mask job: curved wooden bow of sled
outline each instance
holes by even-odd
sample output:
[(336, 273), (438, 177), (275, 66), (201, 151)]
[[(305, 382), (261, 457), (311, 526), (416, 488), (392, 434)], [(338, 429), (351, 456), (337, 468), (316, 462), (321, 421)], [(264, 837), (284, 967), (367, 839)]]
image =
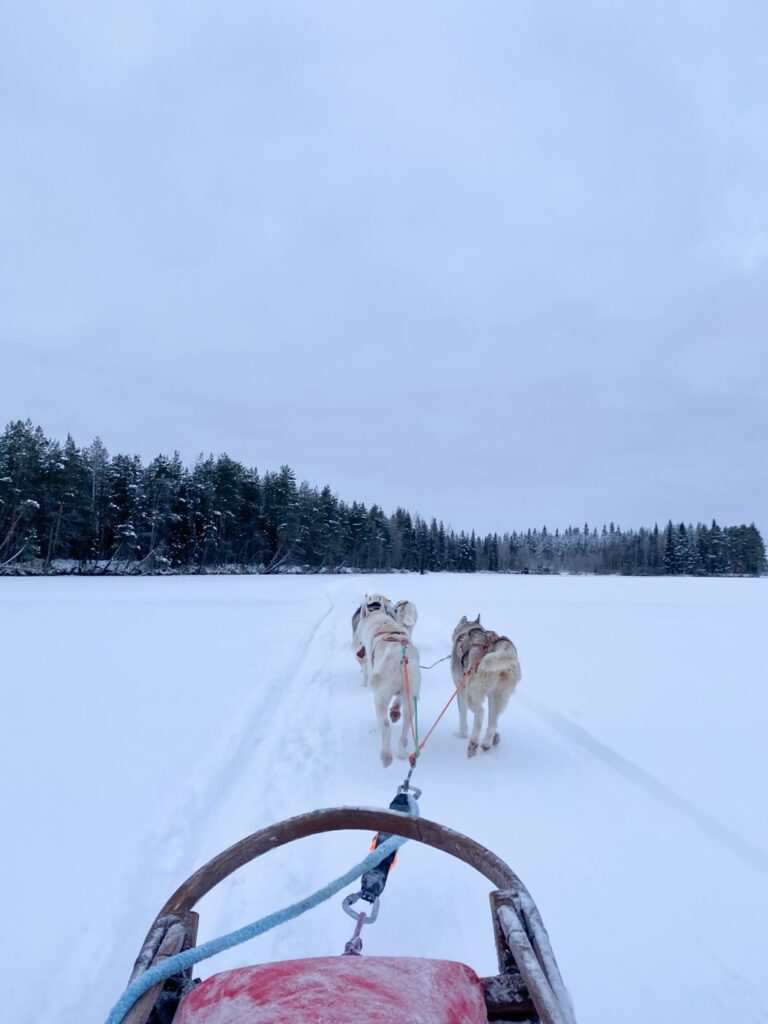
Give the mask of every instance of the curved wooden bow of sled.
[[(526, 887), (508, 865), (488, 849), (464, 835), (428, 819), (412, 817), (388, 811), (355, 807), (343, 807), (312, 811), (261, 829), (220, 853), (187, 879), (166, 902), (147, 935), (130, 980), (164, 957), (195, 945), (198, 915), (191, 909), (213, 888), (239, 868), (271, 850), (301, 838), (332, 831), (355, 830), (391, 833), (436, 848), (472, 866), (496, 886), (490, 897), (500, 975), (483, 979), (489, 1020), (528, 1021), (544, 1024), (575, 1024), (573, 1013), (543, 922)], [(124, 1024), (146, 1024), (160, 986), (136, 1004)]]

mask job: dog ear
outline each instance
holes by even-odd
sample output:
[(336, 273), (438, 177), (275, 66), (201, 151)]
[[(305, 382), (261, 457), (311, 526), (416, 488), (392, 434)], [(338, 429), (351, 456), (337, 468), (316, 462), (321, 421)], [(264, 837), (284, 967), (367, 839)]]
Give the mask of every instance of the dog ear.
[(481, 616), (479, 612), (476, 618), (476, 620), (479, 626), (480, 624), (480, 618)]
[(409, 628), (414, 626), (417, 620), (417, 613), (414, 605), (407, 601), (402, 601), (399, 612), (402, 623)]
[(466, 615), (463, 615), (458, 625), (462, 625), (468, 622)]

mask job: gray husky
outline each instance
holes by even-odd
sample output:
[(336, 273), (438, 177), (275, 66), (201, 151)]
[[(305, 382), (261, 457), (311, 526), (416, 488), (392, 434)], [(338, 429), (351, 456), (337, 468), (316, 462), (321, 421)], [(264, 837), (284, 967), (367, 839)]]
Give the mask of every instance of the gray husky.
[[(454, 630), (451, 663), (452, 676), (456, 687), (462, 684), (457, 696), (460, 720), (459, 736), (465, 739), (468, 735), (467, 708), (472, 711), (474, 718), (467, 751), (469, 757), (475, 756), (480, 745), (486, 751), (501, 741), (497, 729), (499, 716), (506, 706), (522, 675), (515, 646), (510, 639), (482, 627), (479, 614), (475, 620), (468, 620), (464, 615)], [(480, 738), (484, 715), (484, 701), (488, 698), (488, 725), (481, 743)]]

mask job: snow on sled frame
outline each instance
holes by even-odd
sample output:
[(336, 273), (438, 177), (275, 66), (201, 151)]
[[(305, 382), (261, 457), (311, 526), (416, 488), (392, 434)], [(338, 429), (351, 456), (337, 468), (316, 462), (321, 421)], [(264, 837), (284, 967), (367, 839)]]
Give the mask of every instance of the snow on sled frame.
[[(496, 886), (490, 897), (499, 974), (482, 980), (487, 1014), (489, 1021), (525, 1021), (531, 1024), (576, 1024), (572, 1008), (545, 928), (535, 904), (523, 883), (507, 864), (482, 845), (464, 835), (428, 819), (387, 811), (355, 807), (339, 807), (308, 812), (259, 830), (220, 853), (187, 879), (166, 902), (150, 929), (135, 964), (130, 981), (177, 952), (195, 947), (199, 915), (193, 910), (198, 901), (232, 873), (264, 853), (301, 838), (332, 831), (353, 830), (384, 832), (413, 840), (442, 851), (472, 866)], [(139, 999), (125, 1018), (124, 1024), (146, 1024), (163, 989), (161, 982)]]

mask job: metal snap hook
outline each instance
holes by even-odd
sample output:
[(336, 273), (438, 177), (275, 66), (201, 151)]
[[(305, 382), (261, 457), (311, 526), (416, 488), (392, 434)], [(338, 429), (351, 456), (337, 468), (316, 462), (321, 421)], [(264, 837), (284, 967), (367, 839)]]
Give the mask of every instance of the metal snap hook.
[(371, 910), (368, 915), (363, 911), (356, 911), (352, 909), (353, 904), (362, 898), (362, 892), (348, 895), (343, 901), (342, 906), (343, 910), (351, 917), (356, 920), (362, 919), (362, 924), (371, 924), (375, 922), (378, 916), (380, 902), (378, 896), (371, 905)]

